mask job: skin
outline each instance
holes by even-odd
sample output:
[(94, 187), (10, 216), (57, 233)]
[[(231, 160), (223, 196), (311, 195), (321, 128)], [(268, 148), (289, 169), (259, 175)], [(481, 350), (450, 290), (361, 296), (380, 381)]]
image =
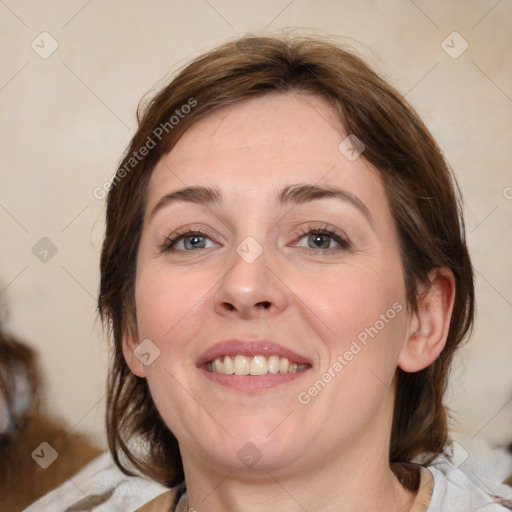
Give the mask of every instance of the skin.
[[(191, 507), (199, 511), (264, 511), (276, 506), (283, 511), (374, 511), (409, 510), (415, 495), (402, 487), (389, 469), (389, 451), (396, 368), (415, 372), (429, 365), (444, 348), (453, 301), (453, 276), (445, 268), (431, 273), (431, 287), (423, 289), (417, 315), (407, 307), (397, 234), (379, 173), (361, 157), (351, 162), (337, 148), (347, 135), (329, 104), (322, 98), (291, 92), (269, 94), (226, 107), (195, 123), (155, 168), (149, 184), (144, 224), (138, 254), (136, 281), (137, 332), (126, 332), (123, 346), (126, 360), (134, 374), (147, 378), (154, 400), (163, 418), (180, 443)], [(290, 383), (252, 393), (239, 391), (212, 383), (195, 364), (201, 354), (215, 343), (232, 338), (271, 340), (310, 359), (312, 367)], [(277, 193), (286, 186), (307, 184), (338, 187), (358, 198), (368, 209), (371, 219), (349, 202), (329, 197), (300, 204), (280, 204)], [(222, 202), (207, 204), (175, 201), (150, 214), (163, 196), (189, 186), (212, 186), (222, 191)], [(352, 341), (397, 303), (404, 307), (337, 373), (332, 366), (351, 346)], [(147, 367), (134, 356), (134, 348), (146, 338), (159, 348), (161, 354)], [(234, 250), (248, 236), (252, 236), (264, 252), (249, 264)], [(296, 398), (330, 370), (336, 376), (305, 405)], [(169, 237), (187, 230), (206, 231), (208, 237), (193, 240), (204, 247), (190, 249), (193, 236), (162, 249)], [(326, 228), (349, 240), (349, 247), (339, 245), (328, 233), (318, 239), (306, 233), (311, 228)], [(247, 442), (253, 455), (262, 456), (253, 467), (246, 466), (236, 455)]]

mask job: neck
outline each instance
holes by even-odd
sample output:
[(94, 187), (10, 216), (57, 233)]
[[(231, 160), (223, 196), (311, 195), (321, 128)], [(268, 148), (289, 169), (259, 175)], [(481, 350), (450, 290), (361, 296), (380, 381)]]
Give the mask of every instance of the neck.
[(366, 457), (359, 457), (355, 464), (349, 456), (343, 464), (337, 459), (322, 462), (321, 466), (309, 467), (307, 471), (291, 471), (287, 469), (253, 471), (250, 475), (230, 471), (222, 472), (214, 470), (211, 466), (185, 464), (186, 480), (190, 507), (198, 512), (227, 512), (243, 510), (245, 512), (261, 512), (275, 509), (284, 512), (295, 512), (305, 510), (346, 512), (351, 511), (370, 512), (406, 512), (410, 510), (416, 494), (404, 488), (398, 481), (390, 469), (386, 454), (384, 461), (375, 457), (375, 452), (369, 451)]

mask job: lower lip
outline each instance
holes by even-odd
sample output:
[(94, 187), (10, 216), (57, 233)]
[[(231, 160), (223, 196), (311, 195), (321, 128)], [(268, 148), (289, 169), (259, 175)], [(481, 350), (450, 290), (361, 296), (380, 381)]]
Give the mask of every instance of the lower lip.
[(223, 386), (240, 391), (249, 392), (253, 392), (271, 388), (286, 383), (296, 380), (308, 372), (309, 368), (300, 372), (295, 373), (275, 374), (268, 374), (259, 376), (245, 375), (240, 376), (231, 374), (221, 374), (207, 371), (203, 368), (200, 369), (207, 378), (212, 381)]

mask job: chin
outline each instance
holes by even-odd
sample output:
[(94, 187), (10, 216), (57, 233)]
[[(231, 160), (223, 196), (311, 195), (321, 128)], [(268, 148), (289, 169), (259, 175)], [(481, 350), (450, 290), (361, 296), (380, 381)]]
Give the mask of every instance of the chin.
[[(229, 426), (229, 433), (216, 431), (222, 437), (218, 439), (210, 438), (208, 443), (204, 446), (204, 437), (197, 443), (212, 461), (212, 465), (217, 468), (223, 467), (227, 471), (245, 472), (249, 471), (254, 475), (257, 470), (266, 471), (272, 471), (288, 466), (295, 460), (300, 457), (300, 448), (311, 444), (299, 433), (295, 434), (276, 421), (265, 421), (248, 418), (246, 420)], [(212, 447), (216, 448), (212, 452)]]

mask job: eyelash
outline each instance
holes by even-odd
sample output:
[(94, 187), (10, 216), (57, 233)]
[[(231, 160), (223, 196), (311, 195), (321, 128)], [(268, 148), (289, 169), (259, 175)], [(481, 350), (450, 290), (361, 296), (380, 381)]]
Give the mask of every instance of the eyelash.
[(315, 253), (323, 253), (341, 250), (346, 250), (350, 249), (351, 245), (346, 236), (341, 234), (338, 230), (326, 224), (324, 227), (313, 227), (309, 226), (295, 233), (296, 239), (294, 243), (299, 241), (306, 236), (316, 234), (329, 236), (332, 239), (339, 245), (339, 248), (320, 249), (304, 248)]
[[(308, 248), (303, 248), (315, 253), (323, 253), (330, 252), (334, 250), (346, 250), (350, 249), (351, 245), (347, 238), (336, 230), (335, 228), (326, 225), (323, 227), (309, 227), (294, 233), (296, 238), (293, 244), (295, 244), (306, 236), (315, 234), (326, 235), (333, 239), (339, 246), (339, 248), (318, 249)], [(173, 246), (183, 239), (192, 236), (198, 236), (205, 237), (211, 240), (212, 236), (200, 229), (195, 229), (185, 228), (167, 237), (160, 247), (160, 252), (169, 252), (173, 250)], [(194, 252), (192, 251), (181, 251), (184, 252)]]
[(170, 252), (175, 244), (187, 237), (192, 236), (200, 236), (205, 237), (210, 239), (213, 237), (201, 229), (191, 229), (187, 227), (167, 237), (161, 246), (160, 249), (161, 252)]

